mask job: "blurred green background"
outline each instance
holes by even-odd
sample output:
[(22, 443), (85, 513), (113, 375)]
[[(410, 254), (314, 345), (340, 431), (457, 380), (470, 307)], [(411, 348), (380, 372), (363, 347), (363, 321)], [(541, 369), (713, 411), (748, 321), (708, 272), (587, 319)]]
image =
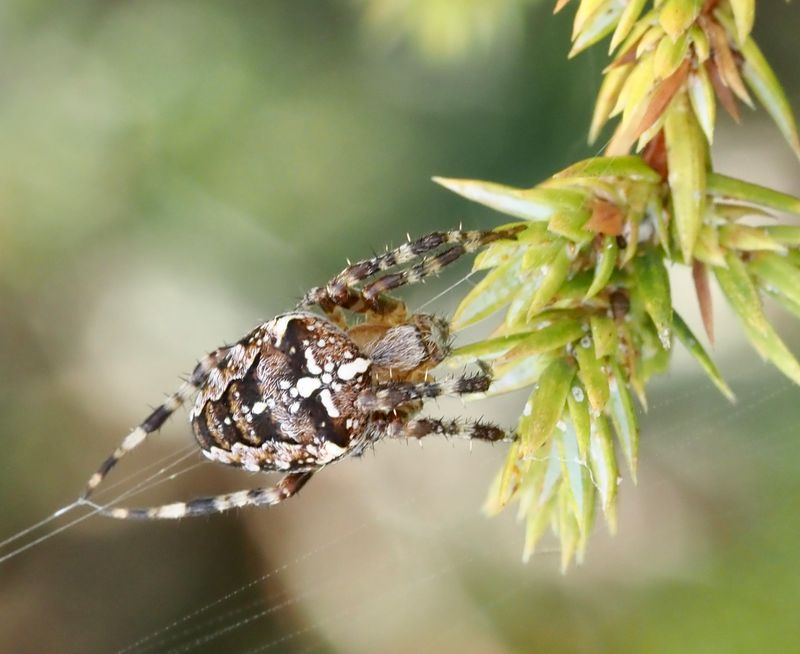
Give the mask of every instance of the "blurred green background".
[[(302, 292), (338, 271), (345, 261), (438, 227), (496, 225), (504, 219), (447, 194), (428, 180), (433, 175), (475, 177), (526, 186), (591, 153), (584, 138), (605, 57), (601, 46), (567, 63), (571, 10), (552, 18), (550, 2), (512, 0), (75, 1), (5, 0), (0, 15), (0, 541), (71, 501), (101, 460), (202, 354), (291, 306)], [(274, 509), (165, 524), (120, 523), (93, 517), (0, 564), (0, 652), (32, 652), (784, 652), (797, 651), (800, 592), (800, 392), (751, 354), (730, 314), (720, 310), (717, 355), (741, 400), (731, 408), (680, 352), (673, 373), (654, 384), (643, 433), (639, 487), (623, 481), (619, 533), (612, 539), (599, 527), (584, 565), (561, 577), (552, 546), (524, 567), (519, 561), (523, 533), (510, 515), (486, 521), (478, 510), (504, 449), (458, 443), (380, 444), (372, 454), (324, 471), (296, 499)], [(741, 128), (723, 121), (715, 154), (719, 170), (800, 193), (800, 167), (763, 114), (748, 112)], [(761, 0), (755, 34), (800, 110), (800, 70), (796, 65), (800, 7)], [(205, 465), (136, 499), (136, 503), (162, 502), (264, 483), (254, 475)], [(184, 415), (109, 479), (113, 482), (192, 442)], [(465, 409), (511, 426), (521, 408), (517, 397)], [(467, 265), (405, 295), (413, 309), (456, 281)], [(771, 312), (795, 353), (800, 349), (797, 324)], [(684, 273), (676, 272), (680, 303), (697, 319)], [(462, 285), (428, 308), (447, 312), (467, 287)], [(30, 536), (46, 535), (77, 512)], [(460, 405), (441, 404), (441, 412), (464, 412)]]

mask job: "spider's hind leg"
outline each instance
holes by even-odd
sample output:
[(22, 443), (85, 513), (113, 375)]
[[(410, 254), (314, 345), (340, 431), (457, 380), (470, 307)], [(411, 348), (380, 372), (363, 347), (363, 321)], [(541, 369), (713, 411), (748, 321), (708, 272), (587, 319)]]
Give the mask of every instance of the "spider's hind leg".
[(148, 436), (160, 429), (170, 416), (190, 399), (207, 378), (210, 370), (219, 363), (229, 348), (225, 347), (216, 350), (205, 357), (198, 363), (189, 379), (174, 393), (169, 396), (164, 402), (153, 410), (149, 416), (132, 431), (126, 437), (113, 453), (107, 458), (90, 478), (81, 497), (82, 501), (88, 499), (120, 459), (144, 442)]
[(314, 473), (310, 472), (288, 474), (272, 487), (240, 491), (211, 497), (199, 498), (185, 502), (180, 502), (147, 508), (101, 507), (98, 511), (104, 515), (118, 519), (158, 520), (163, 519), (176, 519), (220, 513), (231, 509), (252, 506), (269, 506), (277, 504), (298, 493)]

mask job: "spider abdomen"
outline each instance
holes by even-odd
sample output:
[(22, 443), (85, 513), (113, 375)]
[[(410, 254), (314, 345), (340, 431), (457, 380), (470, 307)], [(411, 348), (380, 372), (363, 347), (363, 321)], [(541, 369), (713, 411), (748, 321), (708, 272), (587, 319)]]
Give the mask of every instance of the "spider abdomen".
[(251, 470), (269, 470), (294, 471), (316, 469), (362, 447), (367, 420), (356, 403), (359, 394), (369, 386), (371, 362), (342, 330), (323, 318), (308, 313), (294, 313), (281, 316), (258, 327), (228, 351), (211, 373), (199, 392), (191, 417), (194, 433), (205, 455), (213, 460)]

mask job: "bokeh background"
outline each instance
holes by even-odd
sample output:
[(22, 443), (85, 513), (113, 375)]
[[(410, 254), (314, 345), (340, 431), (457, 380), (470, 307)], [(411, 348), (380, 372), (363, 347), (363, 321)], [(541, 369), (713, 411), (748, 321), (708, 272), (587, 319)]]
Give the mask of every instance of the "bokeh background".
[[(552, 18), (550, 1), (490, 0), (95, 1), (5, 0), (0, 12), (0, 541), (71, 502), (101, 460), (202, 354), (291, 306), (302, 292), (338, 271), (345, 261), (434, 228), (492, 226), (504, 219), (432, 185), (431, 175), (475, 177), (526, 186), (593, 152), (584, 137), (605, 57), (601, 46), (567, 63), (571, 11)], [(510, 514), (489, 521), (478, 511), (504, 448), (430, 441), (422, 447), (386, 442), (365, 457), (325, 470), (297, 498), (277, 508), (167, 524), (119, 523), (92, 516), (0, 564), (0, 652), (183, 652), (790, 652), (800, 643), (800, 391), (751, 354), (730, 314), (720, 309), (716, 355), (740, 398), (729, 406), (681, 352), (672, 373), (654, 384), (643, 430), (639, 487), (623, 480), (619, 533), (612, 539), (600, 524), (584, 565), (561, 576), (555, 542), (546, 543), (526, 567), (520, 563), (522, 531)], [(742, 127), (723, 120), (715, 154), (719, 170), (800, 193), (800, 167), (763, 113), (747, 112)], [(760, 1), (755, 34), (781, 77), (795, 109), (800, 109), (797, 3)], [(258, 484), (263, 478), (206, 464), (134, 499), (139, 503), (171, 501)], [(110, 479), (116, 481), (192, 443), (184, 413)], [(519, 413), (520, 398), (510, 397), (475, 406), (441, 403), (440, 412), (484, 414), (511, 426)], [(403, 294), (417, 308), (465, 274), (466, 264), (432, 284)], [(1, 549), (0, 556), (69, 522), (78, 510)], [(683, 271), (675, 271), (681, 305), (696, 324), (697, 315)], [(769, 308), (786, 340), (800, 352), (797, 324)], [(450, 311), (468, 287), (463, 283), (427, 308)], [(132, 487), (127, 481), (102, 499)]]

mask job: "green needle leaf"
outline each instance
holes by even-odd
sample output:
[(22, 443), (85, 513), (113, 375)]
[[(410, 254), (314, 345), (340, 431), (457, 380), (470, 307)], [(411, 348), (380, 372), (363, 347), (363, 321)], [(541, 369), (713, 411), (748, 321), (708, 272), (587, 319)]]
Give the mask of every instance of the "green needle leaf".
[(587, 299), (594, 296), (606, 287), (614, 271), (617, 260), (619, 250), (616, 238), (612, 236), (606, 236), (603, 240), (599, 251), (597, 255), (597, 260), (594, 270), (594, 274), (591, 285), (588, 290), (586, 295)]
[(609, 389), (607, 373), (603, 369), (603, 361), (597, 357), (593, 342), (590, 336), (586, 334), (575, 348), (574, 352), (578, 362), (578, 376), (586, 390), (592, 409), (596, 412), (601, 412), (607, 404), (609, 396)]
[(586, 460), (589, 445), (591, 426), (589, 407), (585, 391), (578, 380), (574, 380), (567, 399), (570, 417), (570, 421), (574, 429), (577, 440), (579, 456), (581, 460)]
[(584, 478), (582, 460), (579, 453), (577, 438), (574, 428), (570, 421), (563, 421), (563, 429), (559, 440), (562, 465), (562, 475), (568, 482), (574, 514), (581, 532), (585, 530), (587, 514), (584, 504), (585, 497)]
[(734, 254), (728, 254), (725, 258), (727, 268), (716, 268), (715, 272), (723, 291), (734, 309), (742, 320), (746, 322), (748, 327), (760, 333), (766, 333), (767, 320), (763, 313), (760, 299), (756, 288), (753, 284), (741, 259)]
[(662, 27), (674, 42), (692, 25), (699, 15), (703, 5), (703, 0), (666, 0), (662, 3), (659, 17), (659, 21)]
[(620, 43), (626, 38), (637, 21), (646, 3), (646, 0), (630, 0), (625, 7), (620, 17), (612, 38), (609, 49), (609, 54), (615, 50)]
[(771, 226), (766, 226), (764, 229), (773, 240), (783, 245), (792, 246), (800, 246), (800, 226), (786, 225), (773, 225)]
[(620, 368), (616, 363), (612, 363), (613, 375), (609, 383), (610, 391), (610, 416), (634, 483), (637, 481), (637, 473), (639, 438), (639, 429), (635, 409), (624, 377)]
[(653, 249), (646, 251), (643, 255), (634, 259), (634, 268), (638, 282), (638, 290), (642, 298), (645, 309), (655, 324), (660, 342), (665, 350), (669, 350), (671, 346), (671, 334), (673, 315), (669, 277), (663, 258)]
[(531, 414), (522, 418), (520, 422), (520, 430), (522, 441), (522, 455), (531, 454), (548, 441), (562, 415), (575, 370), (565, 359), (559, 358), (550, 363), (539, 378), (538, 388), (534, 391)]
[(688, 90), (692, 108), (709, 143), (713, 143), (714, 129), (716, 118), (716, 100), (714, 90), (705, 67), (700, 65), (696, 70), (692, 71), (688, 78)]
[(800, 270), (789, 262), (785, 257), (770, 253), (755, 255), (749, 262), (748, 267), (769, 288), (785, 296), (796, 304), (800, 304)]
[(608, 71), (605, 75), (596, 99), (590, 128), (588, 141), (590, 145), (594, 144), (617, 102), (620, 92), (626, 81), (633, 67), (632, 65), (623, 65)]
[(559, 512), (559, 522), (558, 533), (560, 541), (561, 565), (561, 570), (562, 574), (566, 572), (575, 553), (579, 542), (580, 532), (574, 513), (573, 505), (571, 501), (571, 495), (567, 486), (563, 483), (559, 493), (559, 500), (558, 504)]
[(739, 43), (744, 43), (752, 30), (755, 17), (755, 0), (730, 0), (730, 4), (733, 12), (737, 33)]
[(708, 224), (704, 224), (701, 228), (695, 248), (694, 257), (702, 262), (712, 266), (725, 266), (725, 252), (721, 247), (719, 243), (719, 234), (718, 230)]
[(695, 24), (689, 30), (689, 36), (699, 63), (705, 63), (711, 55), (711, 46), (708, 36), (699, 25)]
[(506, 335), (472, 343), (454, 349), (448, 357), (448, 363), (456, 359), (461, 360), (475, 359), (490, 360), (497, 358), (501, 356), (520, 342), (539, 333), (536, 331), (529, 331)]
[(673, 325), (675, 335), (698, 362), (712, 381), (726, 398), (732, 402), (736, 401), (735, 395), (727, 384), (713, 361), (689, 327), (677, 312), (674, 314)]
[(523, 388), (528, 387), (538, 381), (543, 371), (551, 361), (549, 357), (538, 355), (518, 359), (507, 365), (499, 366), (494, 368), (495, 378), (485, 396), (489, 397), (506, 393)]
[(568, 55), (570, 59), (602, 39), (613, 30), (622, 12), (622, 6), (615, 0), (605, 0), (586, 21), (574, 41), (573, 46)]
[(556, 504), (556, 500), (554, 496), (545, 504), (529, 513), (526, 523), (525, 542), (523, 550), (523, 562), (527, 563), (535, 552), (536, 545), (540, 539), (550, 522), (552, 514)]
[(618, 342), (617, 330), (615, 322), (606, 315), (592, 315), (590, 319), (591, 332), (597, 357), (601, 359), (616, 353)]
[(746, 203), (756, 206), (794, 214), (800, 216), (800, 198), (762, 186), (715, 173), (709, 173), (707, 180), (707, 192), (717, 198), (725, 200), (732, 200)]
[(666, 38), (662, 38), (655, 50), (654, 61), (654, 73), (656, 78), (661, 80), (665, 79), (675, 72), (680, 65), (685, 61), (688, 50), (689, 43), (687, 34), (684, 33), (675, 41)]
[(729, 224), (727, 225), (722, 225), (719, 229), (720, 244), (726, 248), (747, 251), (761, 251), (786, 252), (786, 247), (775, 241), (766, 231), (761, 228), (740, 224)]
[(617, 490), (618, 469), (615, 457), (612, 435), (607, 419), (603, 414), (593, 419), (590, 440), (589, 459), (595, 482), (599, 492), (603, 510), (612, 533), (616, 530), (616, 516), (615, 505)]
[(671, 258), (671, 247), (668, 222), (668, 215), (664, 208), (662, 201), (659, 195), (655, 193), (650, 195), (647, 202), (646, 211), (647, 215), (653, 219), (659, 242), (669, 258)]
[(742, 69), (742, 74), (755, 95), (764, 106), (798, 157), (800, 157), (800, 139), (792, 110), (781, 85), (759, 48), (752, 39), (748, 38), (744, 42), (741, 52), (745, 60)]
[(560, 212), (555, 214), (548, 223), (547, 227), (550, 232), (566, 238), (578, 244), (583, 244), (592, 240), (594, 234), (582, 228), (590, 218), (590, 213), (585, 210), (575, 212)]
[(656, 184), (661, 181), (660, 175), (646, 164), (639, 156), (630, 156), (602, 157), (597, 157), (584, 160), (574, 164), (553, 176), (554, 179), (562, 179), (574, 177), (579, 178), (614, 178), (619, 177)]
[(519, 447), (519, 442), (513, 442), (510, 447), (503, 466), (495, 477), (491, 485), (483, 506), (483, 511), (488, 515), (494, 515), (500, 512), (507, 504), (510, 500), (513, 494), (513, 481), (518, 469)]
[(554, 189), (537, 187), (530, 189), (521, 189), (490, 182), (434, 177), (435, 182), (473, 201), (487, 206), (503, 213), (528, 220), (549, 220), (558, 210), (576, 211), (582, 207), (586, 199), (583, 193), (569, 189)]
[(715, 268), (714, 271), (721, 288), (741, 320), (750, 341), (763, 358), (770, 361), (796, 383), (800, 384), (800, 364), (788, 349), (774, 330), (764, 314), (757, 289), (749, 275), (743, 262), (734, 253), (726, 256), (727, 268)]
[(765, 287), (764, 291), (773, 299), (796, 317), (800, 319), (800, 304), (794, 302), (786, 296), (778, 292), (774, 289), (770, 287)]
[(563, 321), (529, 333), (503, 357), (503, 361), (510, 361), (520, 357), (539, 354), (561, 348), (578, 339), (583, 335), (581, 323), (572, 321)]
[(690, 262), (704, 212), (706, 185), (706, 139), (695, 117), (685, 93), (679, 93), (674, 99), (666, 114), (664, 129), (666, 138), (669, 173), (669, 184), (672, 195), (673, 207), (679, 243), (685, 262)]
[(519, 273), (522, 259), (521, 254), (504, 264), (494, 269), (473, 288), (462, 301), (457, 309), (453, 318), (453, 327), (457, 330), (481, 320), (485, 318), (510, 302), (514, 295), (522, 284)]
[(541, 271), (542, 277), (536, 292), (532, 298), (527, 313), (527, 319), (529, 320), (547, 304), (557, 293), (566, 279), (569, 273), (571, 263), (565, 247), (561, 247), (555, 257), (546, 268)]

